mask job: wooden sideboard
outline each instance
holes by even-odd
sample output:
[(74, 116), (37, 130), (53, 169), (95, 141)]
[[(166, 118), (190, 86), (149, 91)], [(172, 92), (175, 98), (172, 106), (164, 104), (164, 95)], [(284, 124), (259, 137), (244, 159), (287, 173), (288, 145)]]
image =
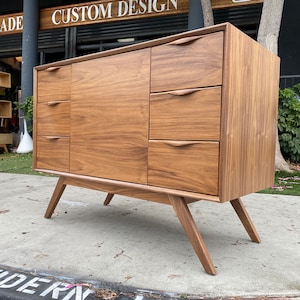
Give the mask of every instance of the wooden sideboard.
[(188, 208), (188, 203), (203, 199), (218, 202), (230, 201), (241, 220), (251, 239), (256, 242), (261, 241), (239, 197), (271, 186), (274, 180), (275, 140), (277, 125), (277, 107), (279, 76), (279, 58), (230, 24), (226, 23), (142, 43), (36, 67), (34, 71), (34, 155), (33, 166), (36, 170), (58, 174), (60, 176), (44, 217), (50, 218), (67, 184), (104, 191), (108, 193), (105, 204), (109, 203), (114, 194), (118, 194), (172, 205), (176, 212), (205, 270), (214, 275), (216, 271), (205, 244)]

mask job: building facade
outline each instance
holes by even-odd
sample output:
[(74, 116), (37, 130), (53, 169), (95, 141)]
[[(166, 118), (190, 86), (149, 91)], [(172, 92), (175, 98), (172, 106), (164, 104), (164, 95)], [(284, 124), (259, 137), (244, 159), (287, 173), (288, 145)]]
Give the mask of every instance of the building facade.
[[(23, 0), (2, 2), (0, 9), (0, 71), (11, 73), (11, 89), (0, 88), (0, 98), (9, 99), (13, 102), (20, 99), (21, 86), (27, 97), (30, 93), (32, 86), (28, 91), (23, 88), (32, 85), (30, 81), (22, 82), (26, 76), (22, 73), (26, 67), (24, 59), (25, 51), (33, 60), (35, 65), (56, 61), (141, 42), (189, 30), (189, 23), (193, 17), (191, 13), (191, 5), (197, 5), (199, 0), (125, 0), (114, 1), (108, 0), (93, 1), (75, 0), (70, 1), (62, 0)], [(279, 55), (281, 59), (281, 86), (285, 87), (300, 82), (300, 58), (297, 52), (300, 43), (299, 30), (296, 13), (300, 7), (300, 2), (296, 0), (287, 0), (285, 3), (279, 42)], [(256, 40), (263, 0), (212, 0), (215, 23), (230, 22)], [(37, 44), (36, 49), (26, 50), (24, 44), (24, 26), (34, 26), (34, 20), (38, 27), (36, 31)], [(36, 15), (25, 23), (24, 16), (26, 9), (32, 11), (31, 5), (38, 6)], [(18, 121), (13, 120), (9, 130), (13, 130), (18, 127)], [(31, 70), (32, 66), (26, 66)]]

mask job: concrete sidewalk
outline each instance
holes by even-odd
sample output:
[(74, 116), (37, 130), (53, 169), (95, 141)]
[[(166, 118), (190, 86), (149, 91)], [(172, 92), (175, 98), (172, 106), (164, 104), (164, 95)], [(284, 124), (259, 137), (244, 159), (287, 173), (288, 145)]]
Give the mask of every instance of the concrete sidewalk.
[(67, 277), (86, 282), (97, 281), (121, 285), (125, 288), (131, 286), (141, 289), (169, 292), (181, 295), (193, 295), (213, 297), (240, 296), (246, 297), (263, 296), (286, 296), (300, 299), (300, 197), (277, 195), (252, 194), (242, 198), (262, 239), (262, 244), (252, 243), (229, 203), (220, 204), (203, 201), (194, 203), (189, 206), (219, 273), (214, 277), (205, 273), (171, 206), (119, 196), (115, 196), (109, 206), (102, 206), (106, 194), (96, 191), (68, 186), (65, 191), (52, 218), (47, 220), (43, 216), (58, 178), (0, 173), (0, 265), (59, 276)]

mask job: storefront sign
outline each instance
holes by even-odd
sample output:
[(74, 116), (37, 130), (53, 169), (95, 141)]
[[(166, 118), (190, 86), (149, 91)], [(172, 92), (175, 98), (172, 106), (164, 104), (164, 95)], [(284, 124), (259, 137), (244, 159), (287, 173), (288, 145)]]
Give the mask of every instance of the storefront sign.
[(0, 16), (0, 34), (18, 33), (22, 32), (23, 26), (23, 16), (21, 13), (19, 14)]
[(121, 0), (117, 1), (104, 0), (98, 1), (86, 3), (83, 5), (71, 5), (41, 10), (40, 17), (40, 30), (62, 27), (75, 26), (95, 23), (115, 21), (132, 19), (165, 15), (185, 13), (188, 11), (188, 0), (183, 1), (175, 0)]
[[(40, 10), (40, 30), (50, 29), (63, 27), (76, 26), (96, 23), (116, 21), (149, 17), (161, 16), (187, 13), (189, 6), (189, 0), (120, 0), (116, 1), (108, 0), (103, 0), (80, 4), (49, 8)], [(20, 12), (19, 14), (0, 16), (0, 34), (13, 34), (22, 32), (23, 26), (23, 16)], [(247, 5), (260, 3), (264, 0), (212, 0), (212, 8), (216, 9), (240, 5)]]

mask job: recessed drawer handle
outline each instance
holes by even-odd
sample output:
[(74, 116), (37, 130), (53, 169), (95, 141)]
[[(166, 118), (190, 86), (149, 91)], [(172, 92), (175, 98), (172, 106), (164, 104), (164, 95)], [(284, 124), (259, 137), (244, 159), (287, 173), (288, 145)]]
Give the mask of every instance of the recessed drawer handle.
[(169, 91), (168, 94), (175, 96), (182, 96), (194, 93), (200, 90), (198, 89), (182, 89), (184, 90)]
[(200, 143), (196, 141), (195, 142), (191, 141), (165, 141), (165, 144), (170, 145), (168, 146), (179, 147), (189, 146), (192, 145)]
[(46, 103), (48, 104), (46, 105), (50, 106), (54, 106), (64, 102), (66, 101), (50, 101)]
[(61, 67), (57, 66), (55, 67), (49, 67), (45, 70), (48, 72), (51, 72), (59, 70)]
[(60, 137), (58, 136), (47, 136), (46, 139), (50, 141), (52, 141), (60, 139)]
[(188, 37), (176, 40), (169, 43), (166, 45), (185, 45), (193, 42), (199, 39), (203, 38), (203, 36), (191, 36), (193, 37)]

